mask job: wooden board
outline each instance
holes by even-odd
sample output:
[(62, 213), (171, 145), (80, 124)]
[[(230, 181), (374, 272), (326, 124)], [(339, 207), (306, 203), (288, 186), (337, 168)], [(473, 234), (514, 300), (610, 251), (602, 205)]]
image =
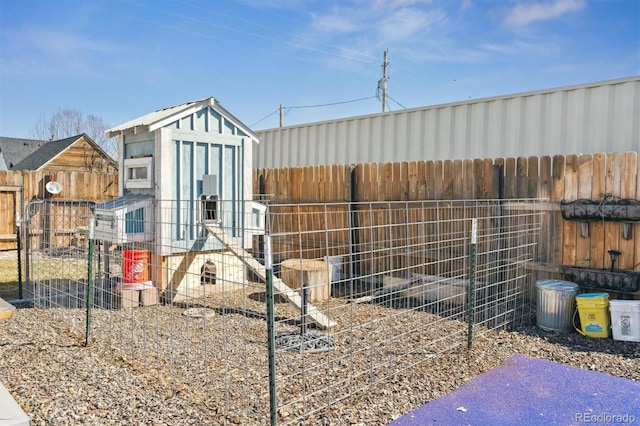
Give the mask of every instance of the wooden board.
[[(218, 225), (211, 223), (205, 223), (204, 226), (211, 235), (222, 243), (233, 253), (250, 269), (264, 281), (266, 282), (266, 270), (265, 266), (258, 262), (251, 254), (247, 252), (230, 238)], [(302, 299), (299, 294), (288, 286), (280, 279), (274, 276), (272, 280), (273, 286), (285, 299), (300, 309), (302, 306)], [(320, 327), (325, 329), (333, 327), (337, 324), (321, 312), (313, 305), (308, 304), (307, 312), (309, 317)]]
[(0, 299), (0, 320), (1, 320), (12, 318), (16, 311), (16, 307), (10, 304), (1, 298)]

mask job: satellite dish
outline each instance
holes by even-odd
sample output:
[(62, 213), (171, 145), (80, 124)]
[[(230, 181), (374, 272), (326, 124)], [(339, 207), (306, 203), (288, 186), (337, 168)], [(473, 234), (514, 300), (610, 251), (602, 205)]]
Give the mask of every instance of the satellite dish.
[(62, 191), (62, 187), (58, 182), (54, 181), (48, 181), (50, 182), (46, 183), (45, 188), (50, 194), (54, 194), (54, 195), (59, 193)]

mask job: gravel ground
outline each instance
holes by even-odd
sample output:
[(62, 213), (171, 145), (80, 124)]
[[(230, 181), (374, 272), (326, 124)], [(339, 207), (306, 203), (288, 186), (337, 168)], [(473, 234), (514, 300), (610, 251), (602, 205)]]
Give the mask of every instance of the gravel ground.
[[(84, 347), (84, 310), (20, 309), (12, 319), (0, 322), (0, 380), (36, 425), (143, 425), (268, 424), (268, 377), (265, 371), (267, 360), (263, 294), (256, 285), (253, 292), (218, 295), (207, 300), (210, 307), (220, 306), (223, 297), (226, 309), (213, 308), (216, 315), (205, 319), (185, 317), (183, 307), (157, 306), (124, 311), (95, 310), (93, 339), (90, 347)], [(332, 332), (336, 340), (336, 351), (302, 355), (289, 351), (279, 351), (277, 357), (280, 424), (339, 425), (384, 425), (428, 401), (449, 393), (472, 378), (497, 366), (516, 353), (640, 381), (640, 344), (545, 332), (533, 325), (531, 320), (513, 330), (488, 331), (474, 341), (473, 350), (467, 351), (464, 344), (452, 351), (446, 350), (452, 342), (444, 338), (430, 345), (424, 339), (450, 334), (464, 343), (464, 323), (444, 319), (425, 312), (410, 312), (369, 304), (360, 304), (337, 310), (331, 315), (340, 325)], [(288, 303), (276, 303), (276, 316), (285, 317), (296, 313)], [(348, 332), (339, 328), (346, 324), (370, 324), (371, 318), (386, 318), (372, 326), (353, 328)], [(141, 332), (113, 333), (117, 329), (126, 329), (131, 324), (145, 324), (147, 328)], [(394, 371), (391, 375), (380, 360), (392, 356)], [(283, 321), (277, 324), (277, 332), (291, 330), (291, 325)], [(393, 339), (400, 336), (395, 342), (395, 353), (390, 352), (384, 341)], [(429, 331), (416, 339), (416, 330), (428, 324)], [(357, 352), (359, 339), (368, 343), (366, 351)], [(347, 307), (343, 300), (332, 300), (338, 307)], [(304, 420), (299, 416), (304, 412), (310, 413)], [(297, 397), (306, 392), (304, 402)], [(352, 393), (350, 397), (340, 400), (341, 396)]]

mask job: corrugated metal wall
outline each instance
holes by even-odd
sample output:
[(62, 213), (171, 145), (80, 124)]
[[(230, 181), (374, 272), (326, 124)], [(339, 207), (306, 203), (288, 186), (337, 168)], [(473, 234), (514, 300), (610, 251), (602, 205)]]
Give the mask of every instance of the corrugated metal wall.
[(309, 124), (257, 131), (260, 141), (254, 151), (254, 167), (261, 168), (358, 163), (532, 156), (608, 152), (640, 151), (640, 76), (623, 79), (475, 100)]

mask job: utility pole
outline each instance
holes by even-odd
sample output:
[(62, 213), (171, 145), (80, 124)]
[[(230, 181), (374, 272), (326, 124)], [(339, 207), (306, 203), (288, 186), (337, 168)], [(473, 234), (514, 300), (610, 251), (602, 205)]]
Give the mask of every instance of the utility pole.
[(284, 105), (280, 104), (279, 109), (279, 127), (283, 127), (283, 106)]
[(382, 112), (386, 112), (387, 94), (387, 90), (386, 83), (388, 78), (387, 75), (387, 67), (390, 63), (387, 61), (388, 49), (386, 49), (383, 54), (383, 62), (381, 66), (383, 70), (383, 74), (381, 78), (378, 83), (378, 87), (381, 91), (382, 105)]

